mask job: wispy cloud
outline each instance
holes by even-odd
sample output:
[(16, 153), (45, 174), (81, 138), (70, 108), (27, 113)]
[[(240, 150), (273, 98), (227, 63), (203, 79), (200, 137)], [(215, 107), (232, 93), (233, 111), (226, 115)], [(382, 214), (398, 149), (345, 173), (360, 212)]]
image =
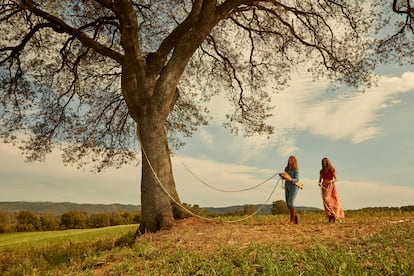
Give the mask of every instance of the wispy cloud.
[(295, 129), (297, 131), (307, 131), (311, 134), (333, 140), (348, 140), (354, 143), (360, 143), (376, 137), (381, 131), (379, 124), (382, 112), (389, 108), (395, 108), (400, 102), (399, 95), (410, 92), (414, 93), (414, 72), (406, 72), (397, 77), (379, 77), (378, 85), (368, 89), (363, 93), (349, 88), (333, 92), (327, 92), (328, 84), (322, 82), (315, 85), (309, 78), (296, 78), (300, 80), (286, 91), (274, 96), (273, 101), (276, 106), (274, 117), (269, 121), (274, 125), (276, 125), (279, 131), (274, 140), (282, 141), (280, 152), (288, 153), (295, 149), (294, 135), (289, 138), (283, 137), (284, 134), (293, 135), (280, 130)]
[[(237, 142), (227, 146), (239, 151), (242, 161), (263, 154), (263, 148), (272, 145), (276, 146), (276, 151), (282, 156), (288, 156), (298, 152), (297, 137), (304, 132), (317, 137), (333, 141), (343, 140), (356, 144), (375, 138), (382, 132), (381, 123), (382, 114), (390, 109), (397, 108), (401, 101), (400, 96), (405, 93), (414, 93), (414, 72), (407, 71), (396, 77), (379, 76), (378, 85), (367, 89), (364, 93), (351, 88), (343, 88), (339, 90), (329, 91), (329, 83), (325, 81), (316, 82), (309, 77), (299, 75), (291, 78), (295, 80), (287, 90), (273, 95), (271, 104), (275, 107), (273, 116), (269, 119), (269, 123), (275, 127), (275, 133), (269, 137), (255, 137), (236, 139)], [(211, 105), (211, 113), (215, 119), (212, 124), (221, 124), (226, 110), (230, 108), (221, 100), (216, 97)], [(217, 131), (209, 132), (201, 130), (200, 134), (206, 146), (216, 145), (220, 146), (222, 142), (217, 140)]]

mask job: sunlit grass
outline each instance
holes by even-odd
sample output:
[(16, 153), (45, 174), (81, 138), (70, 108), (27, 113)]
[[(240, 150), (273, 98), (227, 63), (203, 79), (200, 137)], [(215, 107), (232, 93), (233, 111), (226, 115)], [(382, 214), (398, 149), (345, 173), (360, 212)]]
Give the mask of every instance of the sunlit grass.
[(122, 225), (120, 226), (106, 227), (102, 228), (90, 229), (80, 229), (57, 231), (33, 232), (28, 232), (10, 233), (0, 234), (0, 249), (8, 247), (14, 247), (25, 246), (28, 242), (32, 246), (37, 243), (48, 242), (48, 243), (52, 242), (67, 241), (71, 240), (75, 241), (79, 241), (83, 239), (89, 240), (91, 238), (107, 234), (124, 234), (132, 229), (135, 229), (139, 226), (135, 225)]
[(52, 270), (60, 271), (55, 267), (66, 266), (70, 264), (75, 264), (86, 258), (93, 256), (100, 252), (110, 250), (114, 248), (122, 242), (122, 238), (136, 230), (137, 225), (130, 225), (126, 226), (116, 226), (97, 229), (75, 230), (56, 231), (44, 232), (19, 233), (5, 234), (0, 235), (0, 275), (28, 275), (40, 273), (42, 275), (49, 274)]
[[(301, 229), (313, 228), (324, 233), (316, 232), (313, 237), (300, 236), (298, 228), (291, 228), (298, 231), (282, 233), (282, 239), (263, 243), (252, 242), (246, 245), (241, 243), (223, 244), (208, 251), (202, 243), (199, 247), (177, 246), (181, 238), (177, 236), (161, 241), (154, 238), (165, 234), (145, 235), (132, 244), (137, 225), (111, 227), (99, 229), (60, 231), (51, 232), (0, 234), (0, 275), (414, 275), (414, 267), (412, 257), (412, 251), (414, 247), (414, 226), (413, 213), (398, 213), (392, 214), (384, 212), (373, 214), (350, 212), (342, 223), (335, 225), (328, 224), (322, 213), (300, 213)], [(286, 224), (287, 215), (258, 215), (239, 223), (245, 227), (269, 227), (271, 231), (276, 231)], [(297, 234), (297, 243), (283, 239), (283, 235), (292, 235)], [(339, 231), (335, 239), (329, 239), (329, 231)], [(363, 226), (367, 233), (355, 231)], [(228, 220), (240, 219), (242, 217), (222, 218)], [(198, 239), (198, 235), (203, 233), (195, 233), (194, 240)]]

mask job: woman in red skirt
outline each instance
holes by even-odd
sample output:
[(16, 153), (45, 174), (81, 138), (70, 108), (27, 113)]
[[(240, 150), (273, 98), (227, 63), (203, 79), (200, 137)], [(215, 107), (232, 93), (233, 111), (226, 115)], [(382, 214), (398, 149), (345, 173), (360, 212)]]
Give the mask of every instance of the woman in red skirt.
[(344, 218), (344, 212), (341, 206), (340, 200), (336, 188), (335, 183), (337, 179), (335, 168), (332, 165), (328, 158), (322, 158), (322, 168), (320, 171), (320, 175), (318, 183), (322, 190), (322, 196), (324, 207), (325, 213), (328, 218), (328, 221), (334, 223), (336, 219), (340, 219)]

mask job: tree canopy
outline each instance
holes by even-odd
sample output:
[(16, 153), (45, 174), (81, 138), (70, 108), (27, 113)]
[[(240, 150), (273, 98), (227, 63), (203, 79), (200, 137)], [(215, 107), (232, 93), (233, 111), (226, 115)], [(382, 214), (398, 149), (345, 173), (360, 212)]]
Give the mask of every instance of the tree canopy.
[[(191, 56), (182, 77), (178, 80), (180, 96), (166, 124), (171, 141), (180, 146), (179, 132), (189, 136), (196, 130), (198, 125), (207, 123), (206, 108), (199, 102), (221, 93), (232, 102), (234, 107), (228, 114), (229, 122), (226, 126), (244, 127), (245, 134), (272, 132), (272, 126), (266, 125), (266, 118), (271, 115), (268, 91), (281, 91), (287, 83), (291, 69), (314, 58), (320, 58), (320, 62), (311, 62), (309, 69), (316, 74), (327, 74), (352, 84), (365, 81), (369, 67), (363, 58), (361, 34), (365, 32), (365, 19), (360, 8), (353, 3), (345, 4), (340, 1), (301, 1), (289, 6), (288, 1), (215, 1), (208, 4), (204, 1), (3, 1), (1, 5), (1, 31), (4, 35), (0, 45), (2, 123), (1, 136), (10, 140), (23, 132), (27, 142), (24, 148), (30, 160), (42, 160), (55, 143), (66, 148), (64, 158), (65, 162), (80, 162), (83, 158), (101, 161), (100, 166), (121, 165), (124, 161), (135, 157), (131, 149), (137, 150), (134, 122), (129, 115), (127, 105), (120, 87), (121, 67), (126, 51), (122, 38), (123, 12), (135, 12), (138, 26), (138, 55), (152, 61), (146, 70), (159, 77), (163, 68), (175, 67), (174, 58), (180, 57), (185, 37), (195, 24), (203, 24), (203, 16), (209, 16), (210, 9), (215, 9), (213, 26), (204, 26), (212, 29)], [(122, 2), (131, 2), (133, 10), (127, 10), (128, 5)]]
[(56, 145), (63, 150), (63, 162), (81, 165), (92, 163), (100, 170), (109, 166), (119, 166), (135, 158), (140, 146), (145, 159), (142, 165), (141, 193), (142, 215), (141, 231), (154, 231), (170, 225), (173, 218), (183, 218), (172, 172), (169, 147), (181, 145), (180, 137), (189, 136), (201, 125), (208, 122), (207, 102), (214, 96), (219, 96), (231, 102), (225, 125), (237, 134), (247, 135), (272, 133), (274, 128), (266, 123), (273, 110), (270, 101), (271, 93), (281, 91), (288, 85), (291, 72), (304, 67), (316, 77), (325, 77), (355, 86), (368, 82), (373, 65), (366, 55), (371, 43), (365, 36), (372, 23), (360, 1), (324, 0), (283, 1), (229, 0), (176, 0), (172, 1), (90, 0), (0, 0), (0, 31), (3, 35), (0, 44), (0, 137), (6, 142), (22, 141), (21, 146), (29, 160), (42, 160)]
[(384, 1), (379, 1), (377, 0), (372, 2), (372, 18), (376, 18), (375, 24), (376, 30), (376, 52), (374, 57), (377, 62), (395, 63), (396, 62), (402, 64), (414, 64), (414, 59), (412, 58), (414, 55), (414, 1), (410, 0), (394, 0), (386, 5), (384, 5)]

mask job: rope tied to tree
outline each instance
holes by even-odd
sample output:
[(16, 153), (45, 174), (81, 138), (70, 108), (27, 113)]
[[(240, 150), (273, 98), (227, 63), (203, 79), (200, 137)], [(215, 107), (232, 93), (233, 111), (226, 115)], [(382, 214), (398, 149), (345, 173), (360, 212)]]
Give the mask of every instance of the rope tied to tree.
[[(178, 206), (183, 209), (191, 215), (198, 218), (209, 221), (227, 223), (235, 223), (243, 221), (259, 213), (261, 209), (263, 209), (266, 204), (268, 203), (282, 178), (278, 179), (270, 194), (269, 195), (264, 204), (261, 205), (255, 212), (240, 219), (236, 220), (217, 221), (217, 220), (210, 218), (201, 216), (193, 212), (181, 204), (182, 203), (177, 202), (164, 186), (158, 176), (149, 159), (143, 146), (142, 145), (140, 137), (138, 132), (137, 130), (137, 135), (141, 145), (141, 149), (144, 156), (156, 181), (161, 188), (174, 203)], [(262, 182), (258, 185), (253, 186), (257, 187), (269, 181), (274, 178), (275, 174), (273, 176)], [(247, 189), (242, 189), (245, 190)]]

